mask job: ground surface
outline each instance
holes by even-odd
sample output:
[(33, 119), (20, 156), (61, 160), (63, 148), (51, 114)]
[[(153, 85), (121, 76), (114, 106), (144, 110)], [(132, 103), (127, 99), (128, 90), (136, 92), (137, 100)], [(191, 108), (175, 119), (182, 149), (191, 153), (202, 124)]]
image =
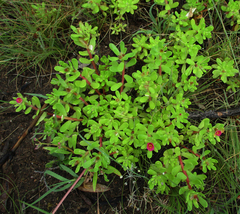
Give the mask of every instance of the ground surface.
[[(44, 177), (42, 173), (46, 170), (45, 165), (54, 158), (48, 154), (48, 152), (41, 148), (36, 150), (32, 139), (36, 128), (34, 128), (21, 143), (11, 161), (7, 164), (6, 168), (1, 176), (1, 185), (8, 186), (5, 190), (10, 194), (10, 198), (3, 194), (2, 193), (0, 199), (5, 203), (1, 205), (1, 212), (6, 213), (20, 213), (19, 210), (23, 209), (24, 207), (23, 203), (19, 203), (19, 199), (30, 204), (36, 200), (47, 191), (46, 183), (49, 185), (59, 182), (57, 180), (48, 176)], [(26, 77), (19, 77), (16, 79), (14, 75), (10, 75), (7, 79), (2, 71), (0, 82), (1, 100), (10, 101), (15, 96), (17, 91), (21, 91), (21, 93), (36, 93), (45, 94), (51, 92), (51, 84), (49, 84), (49, 77), (44, 77), (39, 79), (42, 84), (38, 85), (36, 78), (32, 79), (28, 78), (33, 75), (25, 73)], [(0, 134), (1, 150), (11, 149), (20, 137), (31, 123), (33, 114), (26, 115), (22, 113), (16, 114), (14, 108), (10, 108), (0, 115)], [(100, 179), (100, 183), (108, 185), (112, 189), (102, 195), (100, 193), (100, 210), (104, 213), (115, 213), (110, 210), (114, 209), (119, 211), (125, 209), (126, 213), (128, 213), (127, 202), (128, 193), (129, 193), (128, 187), (123, 184), (126, 180), (120, 179), (116, 176), (109, 184)], [(67, 198), (57, 213), (95, 213), (97, 198), (97, 193), (85, 193), (75, 189)], [(67, 191), (52, 193), (35, 205), (46, 211), (51, 212), (55, 207)], [(66, 177), (71, 178), (59, 169), (54, 168), (52, 171)], [(35, 209), (29, 208), (21, 213), (39, 213)], [(31, 82), (24, 90), (20, 90), (27, 82)], [(5, 204), (7, 209), (4, 211)]]
[[(37, 132), (42, 131), (41, 128), (37, 131), (35, 126), (22, 142), (11, 159), (11, 161), (4, 165), (4, 170), (2, 170), (0, 179), (1, 189), (0, 202), (1, 200), (0, 213), (40, 213), (35, 209), (30, 208), (24, 209), (28, 205), (24, 205), (21, 201), (31, 204), (48, 191), (47, 185), (58, 183), (59, 181), (49, 176), (43, 176), (44, 171), (46, 170), (45, 165), (55, 158), (47, 154), (49, 153), (42, 148), (35, 150), (36, 145), (33, 140), (35, 131)], [(7, 70), (0, 72), (0, 100), (8, 101), (17, 96), (16, 92), (25, 93), (33, 93), (44, 94), (51, 93), (52, 89), (50, 82), (55, 75), (48, 71), (44, 74), (41, 74), (37, 80), (34, 70), (23, 73), (17, 77), (17, 71), (7, 75)], [(129, 188), (130, 183), (125, 178), (121, 179), (116, 176), (109, 177), (110, 182), (106, 183), (103, 178), (97, 182), (107, 185), (111, 188), (110, 191), (104, 193), (103, 195), (99, 194), (99, 208), (102, 213), (131, 213), (141, 213), (137, 207), (131, 207), (131, 200), (129, 204)], [(34, 112), (27, 115), (23, 113), (15, 113), (15, 109), (6, 103), (3, 108), (9, 107), (6, 111), (0, 112), (0, 149), (2, 155), (6, 154), (15, 144), (31, 123)], [(93, 213), (97, 212), (97, 194), (83, 192), (79, 190), (73, 190), (56, 213)], [(39, 202), (34, 205), (48, 212), (52, 211), (67, 191), (52, 193)], [(110, 41), (103, 31), (100, 36), (104, 39), (101, 44), (101, 55), (109, 54), (108, 44), (114, 40)], [(68, 178), (72, 178), (54, 165), (52, 171)], [(138, 27), (133, 24), (130, 28), (129, 36), (136, 31)], [(143, 181), (140, 180), (141, 186), (143, 186)], [(118, 42), (115, 39), (114, 43)]]

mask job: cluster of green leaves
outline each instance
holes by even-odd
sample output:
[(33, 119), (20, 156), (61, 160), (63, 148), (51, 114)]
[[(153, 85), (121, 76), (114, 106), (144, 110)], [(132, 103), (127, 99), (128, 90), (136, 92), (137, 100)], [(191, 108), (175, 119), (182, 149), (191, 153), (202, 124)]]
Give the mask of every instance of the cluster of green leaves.
[[(214, 79), (220, 77), (223, 82), (227, 83), (237, 72), (231, 60), (227, 59), (223, 61), (217, 58), (217, 64), (209, 65), (209, 57), (204, 56), (199, 52), (204, 40), (211, 37), (212, 26), (206, 27), (204, 17), (197, 24), (194, 19), (190, 20), (183, 9), (180, 13), (171, 14), (171, 25), (175, 30), (166, 38), (162, 39), (158, 36), (154, 37), (147, 37), (143, 34), (138, 34), (133, 40), (132, 50), (128, 52), (123, 41), (120, 42), (119, 47), (112, 43), (108, 46), (116, 56), (98, 56), (95, 51), (96, 47), (97, 27), (93, 27), (87, 23), (80, 22), (78, 27), (71, 26), (74, 33), (71, 37), (76, 45), (80, 46), (83, 50), (79, 51), (80, 57), (79, 61), (74, 58), (67, 63), (62, 61), (54, 69), (62, 74), (52, 79), (51, 83), (56, 86), (45, 101), (55, 112), (50, 118), (44, 113), (41, 118), (45, 122), (44, 139), (50, 136), (52, 141), (44, 146), (52, 155), (61, 154), (64, 164), (76, 167), (75, 174), (82, 167), (93, 173), (93, 183), (95, 189), (98, 175), (103, 174), (106, 181), (108, 181), (107, 175), (113, 173), (121, 176), (120, 172), (110, 164), (112, 159), (121, 164), (124, 170), (131, 168), (139, 161), (141, 156), (145, 156), (151, 159), (154, 153), (163, 151), (163, 156), (149, 167), (148, 173), (151, 177), (148, 183), (150, 188), (162, 193), (168, 193), (173, 188), (177, 188), (180, 195), (184, 195), (189, 210), (192, 210), (192, 205), (199, 208), (199, 203), (204, 207), (208, 207), (203, 192), (207, 170), (216, 170), (214, 165), (217, 161), (210, 156), (210, 152), (206, 146), (208, 142), (213, 145), (220, 141), (219, 134), (224, 131), (224, 124), (212, 125), (209, 119), (204, 119), (198, 126), (194, 126), (188, 119), (188, 115), (186, 111), (191, 103), (184, 93), (197, 91), (198, 81), (205, 74), (211, 71)], [(17, 95), (23, 100), (19, 104), (16, 97), (11, 103), (21, 109), (25, 110), (27, 105), (33, 108), (41, 109), (37, 96), (29, 101), (20, 94)], [(140, 70), (136, 70), (129, 76), (125, 70), (135, 65), (139, 57), (145, 64)], [(89, 66), (79, 69), (79, 63), (92, 64), (93, 69)], [(116, 74), (122, 76), (121, 82), (117, 81)], [(150, 142), (153, 150), (148, 148)]]
[(35, 5), (31, 5), (34, 10), (35, 8), (36, 14), (36, 16), (40, 19), (43, 24), (46, 24), (50, 22), (55, 15), (56, 17), (56, 12), (57, 12), (56, 8), (51, 9), (53, 10), (48, 11), (44, 2), (43, 1), (41, 5), (37, 4)]
[[(240, 2), (238, 1), (236, 1), (230, 0), (227, 5), (228, 6), (224, 6), (224, 4), (221, 8), (224, 12), (225, 10), (227, 14), (226, 16), (227, 18), (231, 18), (232, 19), (231, 22), (232, 27), (235, 24), (236, 24), (235, 29), (233, 30), (238, 31), (240, 22)], [(238, 22), (236, 23), (234, 22)]]
[(115, 1), (117, 0), (113, 0), (110, 2), (112, 3), (107, 5), (105, 1), (97, 0), (85, 0), (86, 3), (83, 4), (82, 7), (91, 9), (93, 14), (97, 14), (100, 10), (104, 16), (105, 16), (109, 15), (107, 13), (109, 10), (111, 14), (116, 14), (117, 16), (115, 19), (115, 23), (113, 23), (111, 27), (112, 31), (112, 34), (119, 34), (119, 32), (125, 32), (125, 28), (127, 27), (127, 24), (122, 23), (121, 21), (125, 20), (124, 15), (124, 14), (129, 13), (134, 14), (134, 11), (138, 8), (136, 4), (140, 1), (138, 0), (121, 0)]

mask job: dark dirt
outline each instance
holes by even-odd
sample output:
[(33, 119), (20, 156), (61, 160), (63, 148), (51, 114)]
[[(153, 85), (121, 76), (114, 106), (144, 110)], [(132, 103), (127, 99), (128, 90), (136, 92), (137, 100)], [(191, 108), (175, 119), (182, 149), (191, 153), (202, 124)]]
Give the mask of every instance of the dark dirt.
[[(35, 132), (41, 132), (43, 128), (38, 129), (34, 127), (20, 144), (15, 153), (10, 156), (10, 160), (2, 168), (0, 178), (0, 213), (39, 213), (36, 209), (30, 208), (26, 209), (27, 205), (21, 202), (23, 201), (30, 204), (35, 201), (48, 191), (47, 185), (59, 183), (58, 180), (48, 175), (43, 176), (44, 171), (46, 170), (45, 165), (55, 158), (47, 153), (43, 148), (35, 149), (36, 146), (33, 140)], [(51, 77), (56, 76), (48, 71), (44, 74), (41, 74), (37, 80), (36, 73), (28, 71), (17, 76), (17, 71), (7, 75), (8, 70), (2, 70), (0, 74), (1, 75), (0, 84), (0, 100), (8, 102), (17, 96), (16, 92), (25, 93), (36, 93), (45, 95), (52, 92)], [(111, 187), (110, 191), (103, 193), (99, 193), (99, 207), (100, 213), (144, 213), (138, 209), (138, 203), (130, 203), (129, 196), (132, 188), (131, 180), (125, 178), (121, 179), (117, 176), (108, 176), (110, 183), (105, 182), (102, 176), (99, 177), (98, 183)], [(2, 155), (6, 154), (13, 147), (24, 132), (33, 121), (34, 111), (27, 115), (21, 112), (16, 113), (14, 108), (7, 103), (1, 105), (5, 109), (0, 109), (0, 151)], [(79, 213), (87, 213), (85, 214), (97, 213), (97, 194), (93, 193), (83, 192), (77, 189), (72, 191), (65, 200), (56, 213), (66, 213), (70, 214)], [(39, 202), (34, 205), (48, 212), (52, 212), (67, 191), (67, 190), (60, 192), (55, 192), (50, 194)], [(112, 36), (109, 42), (110, 36), (105, 36), (105, 32), (101, 32), (101, 36), (103, 40), (100, 47), (101, 55), (111, 55), (108, 46), (110, 42), (117, 44), (120, 41), (119, 36)], [(66, 178), (71, 178), (66, 172), (61, 170), (54, 165), (52, 171)], [(131, 35), (140, 28), (133, 24), (129, 28), (131, 32), (127, 32), (125, 36), (126, 39), (125, 44), (130, 38), (126, 35)], [(138, 186), (144, 187), (144, 180), (138, 179)], [(118, 166), (114, 166), (124, 174), (124, 172)], [(25, 95), (30, 99), (32, 96)]]
[[(4, 202), (0, 206), (0, 213), (38, 213), (37, 210), (31, 208), (23, 209), (28, 206), (20, 202), (21, 201), (31, 204), (48, 191), (46, 184), (54, 184), (60, 182), (48, 175), (43, 176), (43, 172), (46, 170), (45, 165), (54, 158), (48, 152), (41, 148), (35, 150), (35, 146), (33, 141), (34, 131), (40, 131), (34, 128), (21, 143), (9, 162), (3, 166), (4, 169), (1, 174), (0, 181), (4, 189), (1, 189), (0, 201)], [(102, 213), (115, 213), (116, 211), (124, 213), (133, 213), (133, 208), (128, 207), (128, 203), (129, 187), (123, 184), (126, 182), (125, 178), (121, 179), (117, 176), (109, 176), (110, 183), (106, 183), (101, 175), (98, 183), (111, 187), (110, 191), (103, 193), (99, 193), (99, 208)], [(0, 114), (0, 152), (4, 149), (6, 154), (6, 148), (11, 149), (31, 123), (33, 114), (26, 115), (22, 113), (15, 113), (15, 108), (11, 107)], [(75, 190), (71, 192), (57, 212), (58, 213), (96, 213), (97, 207), (97, 194), (83, 192), (79, 190)], [(0, 82), (0, 100), (7, 101), (11, 100), (26, 82), (29, 82), (29, 77), (33, 75), (25, 73), (25, 77), (13, 78), (16, 76), (9, 75), (7, 79), (2, 71)], [(31, 83), (20, 93), (34, 93), (45, 94), (51, 92), (52, 87), (47, 76), (41, 79), (41, 86), (38, 85), (36, 79), (31, 79)], [(67, 191), (52, 193), (39, 202), (34, 205), (46, 211), (51, 212), (59, 202)], [(66, 172), (54, 167), (52, 171), (67, 178), (71, 178)], [(1, 106), (7, 107), (10, 105), (6, 103)], [(3, 194), (5, 192), (9, 193), (9, 197)]]
[[(55, 184), (60, 181), (48, 175), (42, 176), (46, 169), (45, 165), (55, 158), (42, 148), (36, 150), (33, 138), (35, 132), (40, 132), (44, 129), (41, 126), (40, 129), (33, 128), (22, 142), (9, 162), (3, 166), (0, 177), (0, 213), (22, 213), (31, 214), (40, 213), (36, 209), (30, 208), (24, 209), (28, 206), (21, 201), (31, 204), (48, 191), (47, 185)], [(133, 191), (133, 181), (126, 172), (124, 172), (117, 166), (116, 166), (124, 176), (122, 180), (117, 176), (109, 176), (109, 183), (105, 182), (102, 176), (99, 177), (98, 183), (111, 187), (109, 192), (99, 193), (99, 207), (100, 213), (112, 214), (117, 213), (137, 213), (159, 213), (153, 211), (154, 204), (149, 203), (146, 207), (144, 196), (145, 192), (143, 187), (146, 186), (143, 179), (138, 178), (135, 190), (139, 188), (137, 195), (141, 197), (141, 201), (136, 201), (129, 200)], [(37, 80), (35, 71), (31, 72), (26, 72), (17, 77), (17, 71), (7, 75), (8, 70), (0, 70), (0, 101), (9, 101), (16, 96), (16, 92), (27, 93), (36, 93), (45, 95), (52, 92), (51, 78), (56, 75), (50, 75), (50, 69), (45, 74), (41, 74)], [(27, 115), (23, 113), (15, 113), (15, 109), (7, 103), (1, 104), (0, 113), (0, 151), (3, 155), (13, 147), (20, 137), (33, 121), (32, 117), (34, 112)], [(93, 193), (83, 192), (77, 189), (72, 191), (65, 200), (58, 210), (57, 214), (63, 213), (72, 214), (88, 214), (97, 213), (97, 194)], [(35, 206), (48, 212), (52, 212), (67, 191), (67, 190), (60, 192), (54, 192), (35, 204)], [(100, 33), (101, 41), (101, 47), (99, 47), (100, 55), (110, 55), (109, 46), (110, 42), (117, 44), (121, 41), (119, 36), (108, 35), (104, 29)], [(147, 23), (140, 18), (128, 16), (131, 20), (129, 28), (122, 38), (126, 44), (130, 38), (138, 29), (143, 28)], [(61, 170), (54, 164), (52, 171), (66, 178), (71, 178), (66, 172)], [(142, 64), (136, 64), (135, 69), (141, 69)], [(128, 50), (132, 48), (127, 44)], [(78, 48), (73, 50), (77, 53)], [(156, 161), (160, 156), (156, 156)], [(78, 174), (82, 173), (81, 169)], [(133, 71), (125, 71), (130, 73)]]

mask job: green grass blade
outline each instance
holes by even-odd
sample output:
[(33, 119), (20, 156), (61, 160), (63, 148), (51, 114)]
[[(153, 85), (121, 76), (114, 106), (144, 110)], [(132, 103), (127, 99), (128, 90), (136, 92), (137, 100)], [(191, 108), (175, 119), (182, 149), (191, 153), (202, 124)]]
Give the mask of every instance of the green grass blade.
[(78, 178), (78, 175), (73, 171), (71, 169), (64, 165), (60, 164), (60, 169), (61, 169), (67, 172), (73, 176), (73, 177)]

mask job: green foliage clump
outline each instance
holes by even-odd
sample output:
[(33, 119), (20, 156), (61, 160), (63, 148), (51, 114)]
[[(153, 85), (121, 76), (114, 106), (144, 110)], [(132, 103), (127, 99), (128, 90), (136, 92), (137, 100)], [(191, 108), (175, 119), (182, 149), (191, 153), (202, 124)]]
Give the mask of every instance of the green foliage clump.
[(236, 1), (230, 0), (227, 5), (228, 6), (224, 6), (224, 5), (220, 8), (224, 11), (226, 11), (227, 15), (226, 14), (227, 18), (232, 18), (231, 23), (232, 27), (235, 23), (235, 21), (237, 22), (235, 30), (236, 31), (238, 30), (240, 22), (240, 2), (238, 1)]
[[(47, 94), (46, 104), (52, 107), (54, 113), (45, 113), (40, 117), (40, 121), (44, 121), (45, 127), (43, 138), (51, 137), (51, 143), (41, 143), (53, 155), (62, 154), (64, 164), (76, 167), (75, 174), (82, 167), (93, 173), (93, 185), (95, 190), (99, 174), (103, 174), (106, 181), (108, 181), (108, 174), (114, 174), (121, 176), (120, 172), (111, 165), (113, 160), (121, 164), (124, 170), (135, 167), (142, 157), (146, 157), (151, 160), (155, 153), (163, 154), (156, 162), (148, 166), (148, 173), (150, 177), (148, 183), (150, 189), (154, 189), (156, 193), (169, 194), (173, 188), (178, 190), (179, 195), (184, 195), (188, 210), (192, 210), (193, 205), (199, 209), (199, 204), (206, 208), (208, 204), (203, 193), (207, 170), (216, 170), (217, 160), (211, 157), (207, 144), (215, 145), (220, 140), (220, 136), (224, 131), (224, 124), (217, 123), (213, 126), (208, 118), (203, 119), (197, 127), (189, 119), (187, 110), (192, 103), (186, 94), (197, 90), (199, 80), (207, 73), (214, 78), (220, 77), (224, 83), (229, 83), (229, 77), (233, 78), (237, 71), (233, 66), (233, 61), (227, 58), (223, 61), (216, 59), (217, 64), (209, 65), (210, 57), (202, 55), (200, 51), (204, 40), (211, 38), (212, 26), (206, 26), (204, 17), (198, 23), (193, 19), (189, 20), (187, 13), (184, 9), (181, 13), (170, 14), (169, 25), (175, 30), (163, 39), (158, 36), (147, 36), (139, 34), (133, 38), (132, 50), (128, 52), (124, 42), (120, 42), (119, 47), (112, 43), (108, 44), (114, 56), (99, 56), (96, 52), (96, 40), (99, 35), (97, 27), (93, 27), (87, 23), (80, 22), (78, 27), (71, 26), (74, 33), (70, 36), (75, 44), (79, 46), (84, 50), (79, 51), (80, 60), (74, 58), (66, 62), (61, 61), (54, 69), (62, 74), (52, 79), (51, 83), (56, 86), (51, 94)], [(18, 107), (17, 111), (24, 110), (29, 106), (25, 113), (29, 113), (31, 109), (36, 109), (38, 114), (41, 107), (39, 99), (35, 96), (30, 102), (20, 94), (10, 103)], [(115, 3), (117, 9), (122, 8), (122, 12), (119, 17), (126, 12), (132, 12), (136, 9), (135, 4), (139, 1), (119, 1)], [(94, 14), (100, 10), (107, 11), (106, 7), (99, 1), (92, 1)], [(172, 1), (168, 1), (164, 15), (177, 5)], [(133, 67), (139, 59), (145, 64), (138, 71)], [(80, 63), (92, 65), (80, 68)], [(164, 1), (156, 1), (157, 4), (164, 4)], [(128, 73), (128, 69), (133, 69), (132, 74)], [(117, 76), (121, 76), (121, 80), (117, 80)], [(159, 18), (163, 15), (160, 11)], [(83, 7), (89, 7), (85, 3)]]

